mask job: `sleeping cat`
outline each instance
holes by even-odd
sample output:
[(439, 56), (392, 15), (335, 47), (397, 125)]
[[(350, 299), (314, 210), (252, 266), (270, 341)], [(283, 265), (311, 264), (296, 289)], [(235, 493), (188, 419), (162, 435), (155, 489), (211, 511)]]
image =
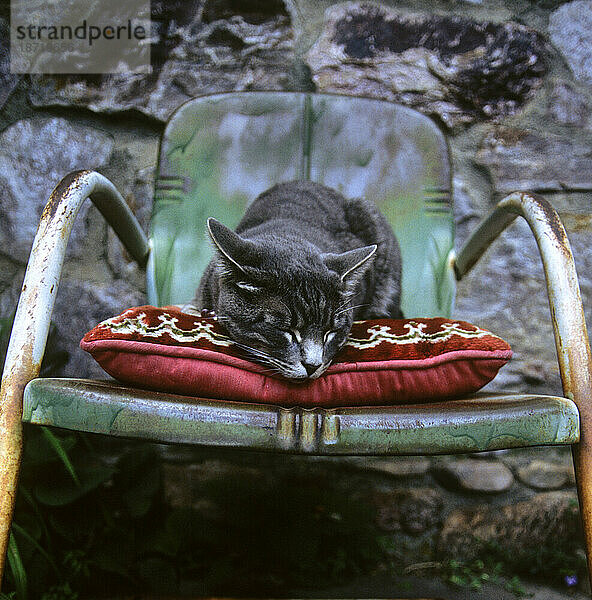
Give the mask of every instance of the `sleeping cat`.
[(206, 269), (193, 302), (198, 309), (213, 309), (229, 336), (255, 360), (273, 372), (295, 381), (317, 378), (325, 371), (346, 340), (354, 319), (400, 317), (400, 283), (401, 261), (398, 243), (388, 223), (372, 202), (359, 199), (349, 200), (330, 188), (306, 181), (293, 181), (274, 186), (253, 201), (234, 232), (213, 218), (208, 219), (207, 226), (218, 253)]

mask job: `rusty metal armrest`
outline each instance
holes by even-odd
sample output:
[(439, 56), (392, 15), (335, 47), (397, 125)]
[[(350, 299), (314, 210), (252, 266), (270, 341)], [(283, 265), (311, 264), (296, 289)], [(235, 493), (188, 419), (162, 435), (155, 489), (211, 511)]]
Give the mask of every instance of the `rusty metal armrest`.
[(564, 395), (574, 401), (580, 413), (580, 443), (572, 447), (580, 502), (580, 506), (587, 548), (589, 574), (592, 574), (592, 364), (589, 342), (574, 260), (566, 233), (557, 213), (548, 201), (531, 193), (514, 192), (502, 200), (466, 242), (456, 257), (455, 268), (457, 278), (461, 279), (478, 260), (496, 237), (518, 216), (522, 216), (528, 223), (535, 237), (542, 259), (546, 281), (550, 309)]
[(44, 351), (67, 244), (74, 221), (84, 201), (90, 197), (135, 260), (144, 267), (149, 253), (149, 243), (133, 214), (113, 184), (99, 173), (91, 171), (79, 171), (66, 175), (53, 191), (43, 212), (31, 252), (9, 342), (0, 390), (0, 582), (2, 574), (15, 497), (22, 442), (22, 396), (25, 385), (38, 375)]
[(542, 258), (564, 394), (575, 402), (581, 411), (591, 410), (592, 372), (590, 349), (575, 265), (566, 233), (557, 213), (548, 201), (531, 193), (515, 192), (503, 199), (466, 242), (455, 259), (455, 271), (458, 279), (465, 275), (500, 233), (518, 216), (522, 216), (528, 223), (535, 237)]

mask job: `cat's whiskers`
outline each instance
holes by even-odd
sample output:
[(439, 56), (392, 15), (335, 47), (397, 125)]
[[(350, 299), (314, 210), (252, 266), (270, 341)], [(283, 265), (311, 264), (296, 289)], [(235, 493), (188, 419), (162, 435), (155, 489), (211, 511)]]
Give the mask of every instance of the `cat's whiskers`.
[(342, 313), (350, 310), (354, 310), (357, 308), (361, 307), (368, 306), (368, 303), (363, 303), (365, 304), (361, 304), (352, 306), (347, 306), (343, 308), (337, 310), (334, 314), (334, 316), (336, 316)]
[[(222, 315), (213, 314), (207, 315), (201, 314), (201, 312), (197, 312), (196, 311), (195, 316), (199, 316), (202, 320), (209, 321), (218, 321), (222, 322), (231, 320), (230, 319), (230, 317)], [(188, 313), (191, 314), (195, 314), (193, 313)]]
[(260, 364), (261, 368), (261, 372), (264, 374), (281, 374), (281, 371), (276, 367), (272, 367), (270, 366), (266, 367)]
[(340, 310), (349, 306), (350, 306), (354, 298), (354, 294), (349, 294), (343, 298), (343, 302), (337, 306), (336, 310)]
[(289, 362), (287, 363), (270, 355), (267, 353), (260, 350), (239, 342), (235, 342), (236, 346), (246, 351), (250, 355), (263, 361), (267, 364), (275, 367), (281, 370), (282, 367), (286, 368), (290, 368)]

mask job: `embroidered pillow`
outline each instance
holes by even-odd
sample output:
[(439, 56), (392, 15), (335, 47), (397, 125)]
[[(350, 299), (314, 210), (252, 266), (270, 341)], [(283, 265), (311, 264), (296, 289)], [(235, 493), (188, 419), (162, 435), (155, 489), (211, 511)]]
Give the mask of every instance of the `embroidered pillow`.
[(360, 406), (417, 403), (452, 397), (474, 392), (490, 381), (511, 357), (511, 349), (505, 341), (489, 332), (466, 322), (442, 318), (369, 320), (354, 323), (349, 339), (334, 362), (320, 378), (304, 383), (295, 383), (267, 372), (265, 368), (248, 360), (225, 334), (215, 319), (187, 314), (174, 307), (156, 308), (149, 305), (128, 309), (120, 315), (102, 322), (85, 335), (80, 345), (95, 358), (105, 371), (120, 381), (136, 386), (197, 397), (304, 407)]

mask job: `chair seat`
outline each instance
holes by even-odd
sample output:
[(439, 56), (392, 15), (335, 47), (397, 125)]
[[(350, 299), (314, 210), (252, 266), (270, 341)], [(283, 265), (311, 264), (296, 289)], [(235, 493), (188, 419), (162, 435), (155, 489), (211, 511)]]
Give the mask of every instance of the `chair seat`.
[(148, 439), (168, 443), (180, 443), (323, 455), (382, 455), (436, 454), (484, 451), (504, 448), (554, 444), (572, 444), (579, 441), (579, 415), (575, 404), (567, 398), (535, 395), (478, 394), (467, 398), (442, 402), (400, 406), (326, 409), (302, 409), (204, 399), (130, 388), (114, 382), (79, 379), (40, 378), (30, 381), (24, 392), (23, 422), (123, 437)]

